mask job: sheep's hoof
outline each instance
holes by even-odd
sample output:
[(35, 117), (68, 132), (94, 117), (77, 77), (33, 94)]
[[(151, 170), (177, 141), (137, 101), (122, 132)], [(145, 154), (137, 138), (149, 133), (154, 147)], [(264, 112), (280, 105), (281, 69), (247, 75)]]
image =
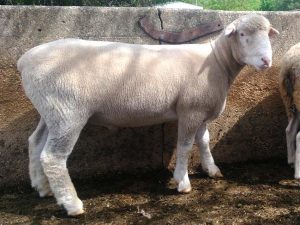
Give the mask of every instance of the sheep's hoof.
[(46, 193), (42, 193), (40, 192), (39, 194), (41, 198), (52, 197), (53, 197), (53, 193), (54, 192), (50, 191)]
[(285, 186), (295, 187), (299, 187), (300, 186), (300, 182), (299, 179), (292, 179), (287, 180), (283, 180), (279, 181), (279, 184)]
[(40, 197), (43, 198), (47, 197), (51, 197), (53, 196), (53, 192), (51, 190), (49, 186), (48, 188), (44, 188), (42, 189), (36, 188), (36, 189), (38, 192)]
[(217, 172), (215, 173), (217, 174), (213, 174), (215, 175), (211, 177), (213, 178), (222, 178), (223, 176), (223, 174), (219, 171)]
[(187, 187), (187, 188), (180, 190), (177, 191), (180, 193), (186, 194), (191, 192), (192, 188), (191, 187)]
[(70, 212), (68, 212), (68, 216), (72, 217), (76, 217), (81, 215), (85, 213), (86, 212), (82, 209), (80, 209)]
[(192, 188), (190, 182), (188, 181), (189, 182), (180, 181), (182, 182), (177, 183), (179, 182), (176, 182), (178, 186), (177, 185), (177, 189), (179, 193), (183, 193), (185, 194), (191, 192)]
[(212, 165), (208, 167), (203, 167), (203, 170), (207, 173), (209, 177), (214, 178), (222, 178), (223, 176), (223, 175), (220, 170), (216, 165)]
[(83, 204), (81, 200), (77, 198), (78, 199), (74, 199), (72, 203), (69, 202), (66, 204), (58, 201), (58, 204), (63, 206), (66, 209), (68, 216), (74, 217), (79, 216), (85, 212), (83, 208)]

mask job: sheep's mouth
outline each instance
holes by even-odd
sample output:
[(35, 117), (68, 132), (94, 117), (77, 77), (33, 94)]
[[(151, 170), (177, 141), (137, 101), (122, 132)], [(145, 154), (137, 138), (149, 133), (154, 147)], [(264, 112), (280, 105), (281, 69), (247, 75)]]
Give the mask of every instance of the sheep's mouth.
[(260, 71), (270, 68), (270, 66), (266, 65), (260, 65), (258, 66), (256, 65), (254, 66), (255, 70)]
[(268, 65), (262, 65), (258, 67), (262, 70), (270, 68), (270, 66)]

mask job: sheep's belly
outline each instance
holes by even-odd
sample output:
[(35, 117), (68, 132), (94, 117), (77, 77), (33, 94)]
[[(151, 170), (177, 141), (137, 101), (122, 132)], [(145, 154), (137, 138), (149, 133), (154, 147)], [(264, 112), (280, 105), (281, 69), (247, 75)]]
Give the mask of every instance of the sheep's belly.
[(175, 111), (170, 110), (170, 111), (165, 112), (160, 114), (156, 113), (134, 113), (130, 114), (124, 113), (111, 113), (110, 115), (106, 115), (99, 113), (94, 114), (90, 119), (89, 122), (90, 123), (97, 125), (105, 126), (109, 127), (113, 126), (114, 127), (135, 127), (151, 125), (158, 124), (166, 122), (176, 121), (177, 119), (177, 115)]

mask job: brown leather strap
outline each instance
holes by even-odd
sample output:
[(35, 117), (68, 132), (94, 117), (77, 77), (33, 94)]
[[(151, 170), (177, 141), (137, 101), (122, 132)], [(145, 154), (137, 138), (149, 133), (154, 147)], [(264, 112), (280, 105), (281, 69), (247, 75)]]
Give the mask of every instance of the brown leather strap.
[(139, 24), (144, 32), (154, 39), (168, 43), (172, 43), (177, 44), (188, 42), (204, 36), (221, 30), (223, 29), (223, 25), (221, 21), (219, 20), (208, 23), (204, 23), (197, 26), (193, 28), (180, 32), (170, 32), (162, 30), (156, 30), (154, 26), (149, 20), (147, 17), (144, 17), (139, 20)]

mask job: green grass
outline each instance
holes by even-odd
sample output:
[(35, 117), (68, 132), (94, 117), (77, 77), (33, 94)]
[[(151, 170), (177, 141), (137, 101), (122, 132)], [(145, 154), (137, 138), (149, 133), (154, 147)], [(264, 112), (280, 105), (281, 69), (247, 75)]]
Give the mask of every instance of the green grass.
[(195, 3), (202, 6), (206, 9), (225, 10), (232, 10), (236, 11), (247, 10), (260, 10), (261, 2), (261, 0), (225, 0), (221, 1), (215, 0), (183, 0), (188, 3), (195, 4)]
[[(272, 11), (287, 10), (300, 9), (300, 0), (180, 0), (191, 4), (203, 6), (205, 10), (206, 9), (222, 10), (245, 11), (255, 11), (253, 10), (261, 11), (259, 10)], [(144, 6), (151, 6), (168, 2), (175, 0), (110, 0), (0, 0), (0, 5), (62, 5), (69, 6), (73, 5), (82, 6), (133, 6), (137, 7)]]

